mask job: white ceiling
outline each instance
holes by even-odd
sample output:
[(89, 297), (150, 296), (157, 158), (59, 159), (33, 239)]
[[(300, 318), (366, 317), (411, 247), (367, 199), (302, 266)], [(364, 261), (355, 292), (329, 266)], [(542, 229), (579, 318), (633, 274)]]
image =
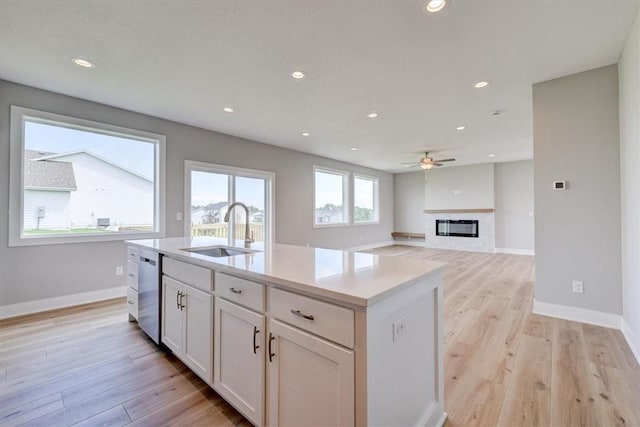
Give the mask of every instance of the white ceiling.
[[(433, 157), (457, 157), (457, 165), (532, 158), (531, 84), (617, 62), (640, 0), (450, 0), (444, 11), (429, 16), (422, 11), (424, 0), (115, 0), (0, 0), (0, 78), (250, 139), (392, 172), (407, 172), (400, 162), (417, 161), (425, 149), (446, 150)], [(97, 64), (93, 70), (82, 69), (69, 62), (71, 57), (83, 57)], [(289, 76), (293, 70), (303, 70), (308, 77), (297, 81)], [(490, 80), (490, 87), (480, 90), (472, 87), (477, 80)], [(378, 119), (365, 118), (369, 111), (380, 112)], [(221, 109), (232, 105), (236, 112), (229, 114)], [(468, 126), (465, 131), (455, 131), (458, 125)], [(496, 110), (504, 111), (498, 116), (490, 115)]]

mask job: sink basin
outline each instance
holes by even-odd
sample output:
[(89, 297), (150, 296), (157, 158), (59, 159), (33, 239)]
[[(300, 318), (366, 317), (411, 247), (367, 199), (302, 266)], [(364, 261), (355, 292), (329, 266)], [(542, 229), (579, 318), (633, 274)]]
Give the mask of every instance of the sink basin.
[(258, 251), (249, 249), (233, 247), (225, 246), (212, 246), (210, 247), (186, 248), (181, 250), (195, 253), (206, 256), (213, 257), (225, 257), (239, 255), (244, 255), (254, 253)]

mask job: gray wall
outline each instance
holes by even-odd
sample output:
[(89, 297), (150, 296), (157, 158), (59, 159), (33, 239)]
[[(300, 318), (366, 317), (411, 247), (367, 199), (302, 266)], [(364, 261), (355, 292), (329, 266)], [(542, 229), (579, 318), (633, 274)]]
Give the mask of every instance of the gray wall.
[(623, 314), (627, 332), (636, 350), (636, 354), (640, 355), (640, 201), (640, 17), (639, 11), (619, 63), (620, 127), (621, 188), (622, 204), (622, 269), (623, 291)]
[(494, 166), (495, 216), (495, 240), (496, 248), (534, 251), (534, 221), (533, 214), (534, 210), (533, 181), (533, 159), (513, 162), (497, 163)]
[[(535, 218), (536, 278), (535, 298), (539, 301), (617, 314), (622, 314), (621, 300), (620, 166), (618, 120), (618, 82), (616, 64), (533, 85)], [(554, 191), (551, 183), (556, 180), (568, 180), (570, 189), (564, 191)], [(572, 293), (571, 280), (584, 280), (584, 294)]]
[(394, 213), (395, 231), (403, 232), (424, 233), (425, 229), (425, 172), (421, 170), (417, 172), (398, 174), (394, 175)]
[(425, 209), (433, 210), (444, 209), (467, 209), (494, 208), (494, 173), (493, 164), (479, 164), (477, 165), (461, 166), (438, 169), (434, 168), (426, 172), (425, 199)]
[[(5, 305), (121, 286), (125, 285), (124, 276), (115, 276), (115, 266), (125, 263), (124, 246), (123, 242), (113, 242), (22, 247), (7, 247), (9, 184), (9, 125), (11, 104), (163, 134), (167, 139), (167, 166), (166, 228), (168, 237), (183, 235), (183, 223), (175, 220), (175, 213), (183, 210), (184, 160), (194, 160), (276, 172), (276, 242), (336, 248), (344, 248), (388, 241), (393, 227), (393, 175), (328, 159), (279, 148), (95, 103), (7, 82), (0, 80), (0, 197), (3, 207), (0, 211), (0, 272), (2, 276), (0, 290), (0, 305)], [(325, 166), (380, 177), (380, 224), (322, 229), (312, 228), (312, 193), (313, 165)]]

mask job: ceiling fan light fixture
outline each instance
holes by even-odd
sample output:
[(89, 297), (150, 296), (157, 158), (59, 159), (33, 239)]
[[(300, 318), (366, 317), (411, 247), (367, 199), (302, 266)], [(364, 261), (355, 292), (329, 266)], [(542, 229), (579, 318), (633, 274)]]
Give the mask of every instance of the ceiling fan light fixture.
[(433, 163), (420, 163), (420, 167), (425, 170), (431, 169), (434, 166)]
[(436, 13), (442, 10), (446, 5), (446, 0), (428, 0), (425, 4), (425, 11), (429, 13)]

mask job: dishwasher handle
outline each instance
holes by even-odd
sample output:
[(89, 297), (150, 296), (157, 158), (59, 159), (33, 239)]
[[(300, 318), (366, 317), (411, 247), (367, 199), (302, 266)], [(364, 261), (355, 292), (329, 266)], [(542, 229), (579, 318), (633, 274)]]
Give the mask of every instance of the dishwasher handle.
[(156, 266), (156, 261), (149, 258), (144, 257), (140, 256), (140, 261), (144, 263), (148, 263), (152, 266)]

